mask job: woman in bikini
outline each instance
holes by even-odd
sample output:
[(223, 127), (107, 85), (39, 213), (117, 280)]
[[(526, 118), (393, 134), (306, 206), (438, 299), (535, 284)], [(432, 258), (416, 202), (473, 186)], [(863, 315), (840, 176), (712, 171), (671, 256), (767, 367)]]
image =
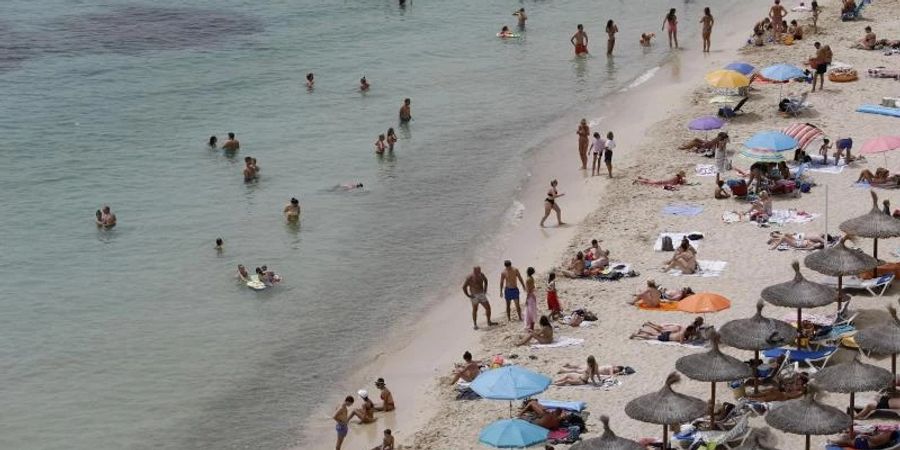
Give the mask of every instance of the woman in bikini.
[(607, 56), (611, 56), (614, 48), (615, 42), (615, 34), (619, 31), (617, 26), (611, 18), (607, 23), (605, 30), (608, 35)]
[(686, 275), (692, 274), (698, 269), (698, 265), (696, 257), (696, 249), (690, 245), (690, 241), (686, 237), (683, 238), (679, 247), (675, 249), (675, 254), (666, 264), (663, 268), (663, 272), (667, 272), (673, 269), (677, 269)]
[(703, 52), (708, 53), (710, 50), (711, 34), (714, 23), (714, 20), (709, 7), (705, 7), (704, 10), (704, 14), (700, 20), (700, 22), (702, 25), (702, 34)]
[(674, 40), (674, 48), (678, 49), (677, 32), (677, 24), (676, 9), (672, 7), (664, 18), (663, 27), (662, 25), (661, 30), (666, 30), (668, 34), (669, 44), (671, 49), (673, 46), (673, 42)]
[(639, 331), (631, 335), (629, 339), (646, 340), (656, 340), (662, 342), (673, 342), (682, 343), (697, 339), (699, 335), (695, 326), (694, 325), (690, 325), (682, 329), (672, 331), (668, 330), (664, 331), (658, 331), (654, 329), (647, 329), (642, 327)]
[(767, 242), (770, 246), (770, 250), (774, 250), (783, 244), (787, 244), (791, 248), (801, 250), (814, 250), (824, 248), (826, 241), (823, 236), (806, 236), (802, 233), (792, 234), (785, 234), (779, 231), (773, 231), (770, 235), (771, 239)]
[(565, 225), (561, 220), (561, 211), (556, 201), (560, 197), (566, 195), (563, 193), (559, 193), (557, 189), (558, 181), (555, 179), (550, 182), (550, 189), (548, 190), (544, 205), (545, 209), (545, 213), (540, 223), (540, 227), (544, 227), (545, 220), (549, 217), (551, 211), (555, 211), (558, 223), (558, 225)]
[(394, 150), (394, 146), (398, 139), (393, 128), (388, 128), (386, 136), (387, 149), (390, 153)]
[(564, 375), (553, 383), (557, 386), (570, 386), (577, 385), (598, 384), (602, 382), (605, 377), (621, 374), (624, 370), (624, 366), (599, 366), (594, 356), (592, 355), (587, 357), (587, 365), (583, 368), (579, 366), (570, 364), (564, 364), (563, 369), (558, 372), (558, 374)]
[(582, 171), (587, 169), (587, 155), (589, 144), (590, 129), (587, 123), (586, 119), (582, 118), (580, 122), (579, 126), (576, 132), (578, 136), (578, 149), (580, 158), (582, 163), (581, 167)]
[(539, 321), (540, 327), (538, 330), (528, 331), (527, 333), (516, 345), (521, 346), (525, 345), (534, 340), (539, 344), (549, 344), (553, 342), (553, 329), (548, 317), (546, 316), (541, 316)]
[(686, 179), (685, 178), (686, 174), (683, 170), (679, 170), (674, 177), (668, 179), (662, 180), (653, 180), (643, 177), (638, 177), (632, 184), (638, 184), (663, 186), (668, 187), (685, 184)]
[(528, 267), (526, 272), (527, 276), (525, 284), (526, 292), (525, 323), (527, 330), (533, 330), (537, 317), (537, 302), (535, 292), (536, 288), (535, 285), (535, 281), (533, 277), (535, 270), (533, 267)]

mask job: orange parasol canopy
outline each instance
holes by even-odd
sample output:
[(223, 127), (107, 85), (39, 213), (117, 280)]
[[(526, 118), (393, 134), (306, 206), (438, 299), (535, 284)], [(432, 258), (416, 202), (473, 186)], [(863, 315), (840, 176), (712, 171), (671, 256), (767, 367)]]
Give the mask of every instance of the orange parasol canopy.
[(691, 313), (705, 313), (721, 311), (730, 307), (730, 301), (726, 298), (718, 294), (706, 292), (694, 294), (678, 302), (678, 310)]

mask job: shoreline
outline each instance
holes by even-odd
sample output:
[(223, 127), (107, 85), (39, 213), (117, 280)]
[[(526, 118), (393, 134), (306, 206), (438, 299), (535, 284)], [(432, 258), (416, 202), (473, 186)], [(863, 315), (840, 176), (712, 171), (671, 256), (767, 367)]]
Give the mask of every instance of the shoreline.
[[(526, 173), (513, 201), (525, 204), (525, 210), (511, 231), (496, 230), (485, 249), (472, 255), (472, 262), (447, 270), (455, 276), (409, 329), (385, 335), (391, 345), (376, 345), (351, 375), (336, 384), (344, 390), (323, 403), (322, 408), (304, 421), (304, 448), (333, 448), (333, 422), (329, 416), (342, 397), (364, 387), (376, 399), (377, 393), (372, 384), (377, 377), (384, 377), (398, 404), (398, 411), (379, 415), (375, 425), (352, 425), (344, 448), (370, 448), (380, 443), (382, 429), (391, 428), (399, 444), (411, 445), (415, 436), (437, 413), (441, 399), (432, 392), (438, 379), (446, 374), (465, 349), (483, 355), (481, 341), (498, 328), (519, 328), (518, 321), (507, 327), (503, 301), (496, 293), (502, 261), (509, 258), (523, 273), (528, 266), (536, 267), (539, 274), (554, 266), (590, 214), (601, 206), (610, 181), (606, 175), (591, 177), (577, 167), (576, 118), (569, 127), (556, 133), (544, 150), (534, 152), (526, 158)], [(601, 118), (599, 129), (616, 133), (617, 151), (614, 160), (614, 183), (629, 183), (621, 174), (635, 165), (634, 151), (642, 146), (652, 125), (662, 121), (690, 96), (708, 66), (720, 66), (733, 60), (745, 38), (725, 35), (721, 42), (715, 42), (711, 54), (701, 54), (698, 41), (676, 51), (661, 64), (641, 74), (624, 87), (608, 95), (582, 115), (588, 118)], [(484, 326), (484, 311), (479, 309), (480, 331), (472, 333), (468, 304), (459, 290), (472, 265), (481, 265), (490, 283), (488, 293), (492, 308), (492, 320), (502, 324), (489, 330)], [(560, 179), (560, 191), (568, 194), (560, 200), (566, 226), (557, 229), (548, 218), (548, 228), (540, 229), (537, 225), (543, 212), (542, 201), (548, 181), (552, 178)], [(749, 29), (753, 25), (740, 12), (751, 9), (748, 5), (737, 5), (727, 14), (730, 20), (717, 23), (719, 29)], [(610, 115), (609, 105), (624, 105)], [(654, 45), (668, 45), (658, 36)], [(606, 58), (601, 54), (591, 58)]]

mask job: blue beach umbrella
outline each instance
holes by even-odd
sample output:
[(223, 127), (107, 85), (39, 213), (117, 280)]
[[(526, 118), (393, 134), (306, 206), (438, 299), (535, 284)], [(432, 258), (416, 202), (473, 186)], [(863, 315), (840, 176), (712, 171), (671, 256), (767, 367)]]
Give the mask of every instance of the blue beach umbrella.
[(505, 419), (494, 422), (483, 429), (479, 435), (479, 441), (484, 444), (499, 448), (523, 448), (538, 444), (546, 441), (549, 434), (549, 430), (520, 419)]
[(775, 81), (786, 81), (800, 77), (805, 77), (805, 74), (803, 70), (791, 64), (777, 64), (765, 68), (761, 70), (761, 75), (767, 79)]
[(733, 62), (724, 67), (724, 69), (736, 71), (745, 75), (750, 75), (755, 71), (755, 67), (745, 62)]
[(484, 372), (478, 375), (476, 379), (470, 385), (471, 389), (484, 398), (498, 400), (518, 400), (538, 394), (546, 390), (552, 381), (549, 377), (529, 370), (517, 365), (510, 365)]
[(790, 136), (781, 132), (769, 131), (755, 134), (751, 138), (744, 142), (744, 146), (753, 149), (768, 150), (778, 152), (786, 151), (797, 148), (799, 144), (797, 140)]

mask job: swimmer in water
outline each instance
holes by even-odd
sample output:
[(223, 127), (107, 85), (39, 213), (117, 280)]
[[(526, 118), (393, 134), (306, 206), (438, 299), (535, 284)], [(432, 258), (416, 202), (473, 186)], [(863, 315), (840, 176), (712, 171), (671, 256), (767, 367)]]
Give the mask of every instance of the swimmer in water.
[(578, 23), (576, 33), (570, 38), (570, 42), (574, 47), (574, 51), (576, 56), (583, 56), (588, 54), (588, 50), (587, 48), (588, 42), (588, 38), (587, 34), (583, 30), (583, 25)]
[(237, 276), (241, 281), (246, 282), (250, 280), (250, 275), (245, 266), (239, 264), (238, 267)]
[(386, 140), (388, 148), (388, 151), (391, 152), (394, 150), (394, 146), (398, 139), (393, 128), (389, 128), (387, 131), (386, 136)]
[(364, 75), (360, 80), (360, 90), (363, 91), (368, 91), (370, 87), (370, 85), (367, 81), (366, 77)]
[(384, 134), (379, 134), (378, 138), (374, 144), (376, 154), (382, 154), (385, 152), (386, 146), (385, 140), (386, 138)]
[(412, 120), (411, 113), (411, 98), (405, 98), (404, 102), (399, 111), (399, 119), (401, 123), (406, 123)]
[(640, 45), (643, 47), (650, 47), (651, 45), (651, 40), (654, 36), (655, 38), (655, 33), (650, 32), (652, 33), (642, 33), (641, 36), (640, 41)]
[(208, 141), (208, 145), (210, 149), (216, 149), (217, 147), (217, 143), (218, 141), (216, 136), (214, 135), (210, 137)]
[(314, 82), (315, 84), (314, 78), (314, 74), (312, 73), (308, 73), (306, 77), (306, 85), (308, 90), (312, 90), (314, 87)]
[(108, 229), (113, 227), (116, 225), (117, 221), (116, 215), (112, 213), (109, 206), (103, 206), (102, 209), (97, 211), (95, 215), (96, 217), (96, 224), (100, 227)]
[(229, 152), (234, 152), (240, 150), (240, 145), (239, 141), (235, 137), (235, 133), (229, 131), (228, 138), (222, 146), (222, 149)]
[(336, 187), (339, 189), (346, 191), (350, 191), (360, 189), (360, 190), (364, 188), (364, 187), (363, 183), (345, 183), (338, 186)]
[(519, 10), (513, 13), (513, 16), (517, 17), (518, 21), (518, 27), (521, 31), (525, 29), (526, 22), (528, 18), (525, 12), (525, 8), (520, 8)]
[(290, 203), (285, 206), (283, 210), (283, 214), (288, 222), (298, 222), (300, 218), (301, 210), (299, 203), (299, 200), (295, 198), (291, 198)]
[(504, 38), (510, 37), (513, 35), (508, 26), (503, 26), (501, 30), (498, 34), (499, 37)]
[(218, 251), (222, 251), (224, 247), (224, 242), (222, 238), (217, 238), (215, 242), (216, 243), (215, 248)]
[(247, 156), (245, 159), (245, 167), (243, 171), (244, 181), (248, 183), (254, 181), (258, 178), (258, 173), (259, 169), (256, 165), (256, 162), (254, 158)]

